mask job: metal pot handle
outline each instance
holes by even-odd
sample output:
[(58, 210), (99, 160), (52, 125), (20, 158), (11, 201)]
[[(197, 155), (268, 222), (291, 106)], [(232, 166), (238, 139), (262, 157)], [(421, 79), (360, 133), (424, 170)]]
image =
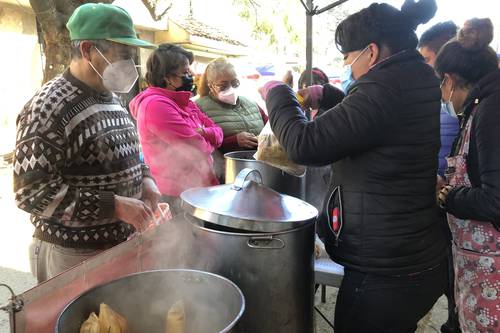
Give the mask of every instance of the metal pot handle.
[[(275, 236), (254, 236), (256, 237), (251, 237), (247, 242), (248, 247), (255, 249), (282, 249), (285, 247), (285, 243), (282, 239), (274, 237)], [(273, 243), (275, 242), (279, 243), (275, 245), (271, 244)], [(264, 242), (264, 245), (259, 244)]]
[(4, 287), (8, 289), (11, 293), (11, 297), (8, 304), (0, 307), (0, 310), (2, 310), (8, 313), (9, 313), (10, 325), (10, 331), (11, 333), (15, 333), (16, 331), (16, 313), (22, 311), (24, 306), (24, 303), (21, 297), (15, 295), (15, 294), (12, 288), (6, 284), (0, 283), (0, 287)]
[(262, 184), (262, 176), (260, 172), (258, 170), (249, 168), (245, 168), (240, 171), (236, 177), (232, 187), (233, 190), (239, 191), (243, 188), (244, 184), (247, 179), (251, 174), (255, 174), (257, 179), (257, 183)]

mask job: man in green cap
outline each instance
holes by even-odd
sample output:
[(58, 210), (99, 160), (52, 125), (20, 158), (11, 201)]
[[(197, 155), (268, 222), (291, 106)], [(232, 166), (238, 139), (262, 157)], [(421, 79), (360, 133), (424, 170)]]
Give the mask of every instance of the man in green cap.
[(32, 270), (38, 281), (42, 282), (100, 252), (126, 240), (131, 234), (144, 228), (151, 220), (160, 195), (146, 165), (141, 163), (138, 135), (130, 116), (114, 93), (128, 93), (139, 77), (133, 60), (137, 47), (155, 47), (148, 42), (138, 39), (130, 16), (125, 10), (113, 5), (88, 3), (77, 8), (67, 23), (72, 45), (72, 58), (68, 69), (61, 75), (46, 83), (25, 106), (18, 118), (16, 152), (14, 167), (14, 188), (17, 206), (31, 214), (31, 220), (35, 227), (34, 238), (30, 251)]

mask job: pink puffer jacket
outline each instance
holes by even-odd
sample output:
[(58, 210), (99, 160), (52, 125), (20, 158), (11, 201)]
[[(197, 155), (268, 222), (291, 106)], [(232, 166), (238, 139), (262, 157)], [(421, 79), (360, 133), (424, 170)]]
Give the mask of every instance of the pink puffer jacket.
[[(223, 138), (223, 131), (198, 108), (196, 104), (190, 101), (191, 93), (171, 91), (163, 88), (150, 87), (135, 97), (130, 103), (130, 108), (132, 115), (137, 121), (137, 125), (144, 156), (145, 163), (149, 166), (162, 194), (172, 196), (179, 196), (181, 192), (190, 188), (214, 185), (219, 184), (214, 174), (211, 153), (221, 145)], [(199, 133), (200, 128), (204, 129)]]

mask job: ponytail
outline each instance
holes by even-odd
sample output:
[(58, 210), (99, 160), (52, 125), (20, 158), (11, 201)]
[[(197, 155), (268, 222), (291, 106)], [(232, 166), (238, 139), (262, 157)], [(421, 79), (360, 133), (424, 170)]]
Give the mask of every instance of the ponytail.
[(204, 97), (209, 95), (210, 91), (210, 89), (208, 85), (207, 72), (207, 70), (205, 70), (205, 71), (201, 77), (200, 81), (200, 85), (198, 88), (198, 93), (200, 97)]

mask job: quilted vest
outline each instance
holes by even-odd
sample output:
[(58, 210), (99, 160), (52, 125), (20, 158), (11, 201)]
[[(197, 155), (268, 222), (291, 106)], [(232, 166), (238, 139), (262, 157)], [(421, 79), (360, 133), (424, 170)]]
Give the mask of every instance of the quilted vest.
[(197, 100), (196, 102), (200, 109), (210, 117), (216, 124), (222, 128), (225, 137), (232, 136), (244, 131), (258, 135), (264, 126), (264, 123), (257, 104), (244, 97), (239, 97), (236, 105), (235, 106), (220, 103), (214, 100), (208, 95)]

